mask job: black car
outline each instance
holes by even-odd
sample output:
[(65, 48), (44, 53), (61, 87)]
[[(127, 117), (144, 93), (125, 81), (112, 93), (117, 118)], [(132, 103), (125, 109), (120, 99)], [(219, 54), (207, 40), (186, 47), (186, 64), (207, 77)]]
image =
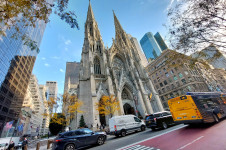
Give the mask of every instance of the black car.
[(162, 111), (164, 112), (159, 112), (149, 115), (148, 114), (145, 118), (145, 121), (146, 127), (151, 128), (153, 130), (157, 129), (155, 128), (159, 128), (166, 129), (169, 125), (173, 125), (174, 123), (171, 113), (168, 111)]
[(75, 150), (75, 149), (87, 147), (87, 146), (95, 144), (100, 145), (104, 144), (105, 140), (106, 140), (107, 136), (105, 132), (93, 132), (92, 130), (85, 128), (84, 129), (80, 129), (72, 131), (61, 133), (60, 132), (59, 136), (54, 139), (53, 144), (52, 150)]

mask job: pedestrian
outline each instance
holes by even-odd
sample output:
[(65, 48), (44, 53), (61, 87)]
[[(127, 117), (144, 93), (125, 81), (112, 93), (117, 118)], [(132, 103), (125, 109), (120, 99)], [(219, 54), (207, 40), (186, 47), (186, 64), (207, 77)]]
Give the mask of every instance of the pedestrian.
[(99, 129), (99, 126), (97, 122), (97, 129)]
[(15, 149), (14, 148), (15, 144), (14, 141), (11, 141), (11, 142), (8, 147), (7, 150)]
[(105, 128), (105, 124), (102, 125), (104, 131)]
[(22, 150), (25, 150), (26, 145), (27, 147), (28, 142), (27, 138), (24, 138), (23, 142), (22, 143)]

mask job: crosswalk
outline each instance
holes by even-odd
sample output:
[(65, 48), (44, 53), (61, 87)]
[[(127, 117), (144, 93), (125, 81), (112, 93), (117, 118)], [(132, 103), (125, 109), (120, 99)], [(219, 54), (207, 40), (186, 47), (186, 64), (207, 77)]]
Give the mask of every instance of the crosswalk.
[(136, 145), (126, 148), (122, 149), (125, 150), (161, 150), (153, 147), (149, 147), (141, 145)]

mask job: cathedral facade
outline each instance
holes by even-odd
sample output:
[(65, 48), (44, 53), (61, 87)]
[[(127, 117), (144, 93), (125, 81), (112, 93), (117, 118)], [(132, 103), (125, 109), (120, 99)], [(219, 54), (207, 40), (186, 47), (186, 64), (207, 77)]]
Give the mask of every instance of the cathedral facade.
[(101, 35), (90, 4), (89, 5), (85, 26), (85, 35), (81, 58), (79, 77), (78, 98), (83, 101), (83, 105), (80, 109), (84, 112), (76, 116), (77, 120), (72, 127), (78, 126), (81, 115), (83, 115), (86, 123), (88, 127), (94, 127), (101, 124), (108, 124), (109, 116), (105, 116), (99, 115), (97, 108), (96, 103), (99, 102), (104, 95), (114, 95), (120, 103), (120, 110), (114, 114), (119, 115), (133, 114), (144, 118), (146, 114), (150, 114), (154, 112), (163, 111), (163, 107), (155, 89), (144, 68), (141, 64), (141, 59), (138, 54), (138, 51), (131, 41), (129, 37), (122, 27), (115, 14), (113, 12), (115, 28), (115, 38), (110, 48), (105, 48)]

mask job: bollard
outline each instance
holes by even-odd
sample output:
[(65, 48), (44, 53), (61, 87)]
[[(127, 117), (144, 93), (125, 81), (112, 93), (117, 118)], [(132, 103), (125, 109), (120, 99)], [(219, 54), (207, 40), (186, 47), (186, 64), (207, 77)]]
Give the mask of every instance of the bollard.
[(40, 143), (38, 141), (36, 148), (36, 150), (39, 150), (40, 148)]
[(27, 145), (25, 145), (24, 148), (24, 150), (27, 150)]
[(48, 140), (47, 145), (47, 149), (50, 149), (50, 146), (53, 142), (53, 140)]

